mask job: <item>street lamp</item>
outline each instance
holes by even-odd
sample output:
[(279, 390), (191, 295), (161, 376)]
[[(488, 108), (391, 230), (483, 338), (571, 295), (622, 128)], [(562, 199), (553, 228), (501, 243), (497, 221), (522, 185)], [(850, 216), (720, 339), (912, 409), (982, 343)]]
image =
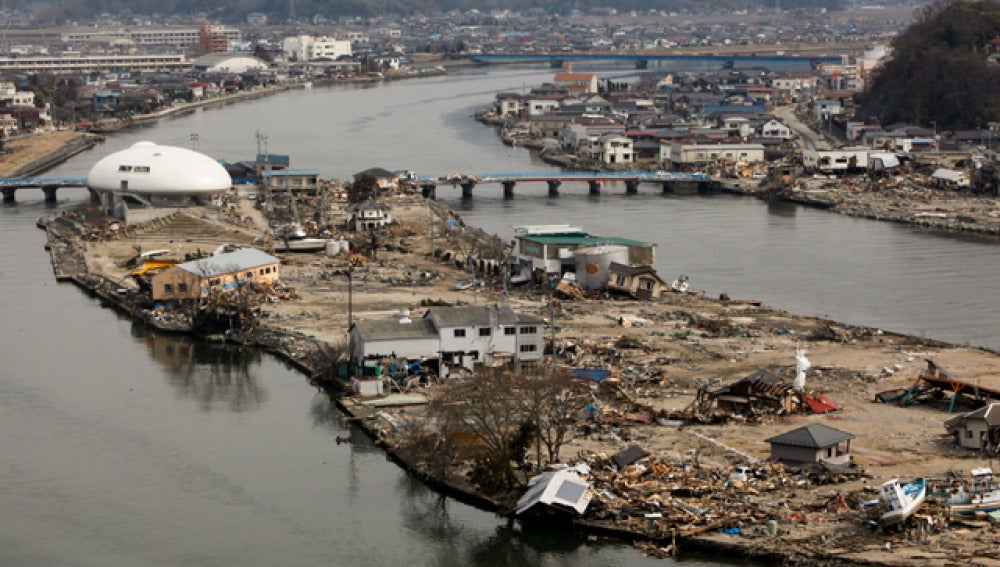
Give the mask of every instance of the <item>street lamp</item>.
[(939, 150), (939, 145), (937, 131), (937, 126), (936, 121), (930, 121), (933, 128), (933, 136), (935, 152), (936, 154)]

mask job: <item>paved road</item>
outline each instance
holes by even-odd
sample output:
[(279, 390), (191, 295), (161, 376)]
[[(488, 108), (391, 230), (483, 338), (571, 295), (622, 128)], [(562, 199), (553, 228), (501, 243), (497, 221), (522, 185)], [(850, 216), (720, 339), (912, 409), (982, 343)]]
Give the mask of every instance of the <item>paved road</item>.
[(792, 131), (799, 136), (798, 143), (803, 149), (831, 149), (832, 147), (828, 140), (819, 137), (822, 135), (814, 131), (796, 117), (794, 112), (796, 105), (775, 106), (773, 114), (791, 128)]

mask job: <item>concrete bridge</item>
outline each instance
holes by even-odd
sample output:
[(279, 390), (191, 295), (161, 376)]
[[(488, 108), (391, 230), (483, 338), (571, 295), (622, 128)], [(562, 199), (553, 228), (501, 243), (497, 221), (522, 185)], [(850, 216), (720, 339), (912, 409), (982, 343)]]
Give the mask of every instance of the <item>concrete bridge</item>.
[(589, 172), (555, 171), (550, 172), (499, 173), (477, 174), (453, 174), (446, 176), (426, 176), (418, 177), (415, 182), (425, 198), (436, 199), (436, 189), (438, 185), (449, 185), (462, 188), (462, 199), (471, 199), (474, 188), (478, 185), (488, 183), (501, 184), (505, 198), (513, 198), (514, 188), (518, 183), (546, 183), (549, 196), (558, 196), (561, 184), (565, 182), (587, 182), (591, 195), (600, 195), (602, 186), (607, 182), (624, 182), (627, 194), (636, 194), (640, 183), (659, 183), (664, 193), (673, 193), (677, 188), (700, 190), (710, 188), (719, 181), (703, 173), (643, 172)]
[(842, 63), (843, 56), (822, 56), (768, 55), (674, 54), (656, 54), (640, 53), (624, 54), (619, 52), (613, 53), (596, 52), (592, 53), (562, 53), (546, 54), (532, 53), (472, 55), (470, 61), (483, 64), (525, 62), (547, 62), (556, 68), (566, 62), (585, 61), (612, 61), (634, 63), (637, 68), (646, 68), (649, 62), (658, 62), (675, 63), (686, 62), (730, 64), (744, 66), (786, 65), (790, 63), (798, 63), (811, 66), (821, 63)]
[(87, 187), (87, 178), (29, 177), (24, 178), (0, 178), (0, 192), (2, 192), (2, 199), (4, 203), (15, 203), (15, 191), (24, 188), (39, 188), (44, 192), (46, 202), (56, 202), (56, 191), (62, 187)]

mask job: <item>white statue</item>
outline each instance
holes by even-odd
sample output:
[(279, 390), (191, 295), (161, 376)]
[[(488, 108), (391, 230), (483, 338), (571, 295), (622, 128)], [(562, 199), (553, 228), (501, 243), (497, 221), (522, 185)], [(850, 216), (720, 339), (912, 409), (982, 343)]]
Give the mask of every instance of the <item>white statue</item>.
[(796, 360), (796, 375), (793, 386), (796, 390), (804, 390), (805, 384), (805, 378), (806, 372), (811, 366), (811, 364), (805, 355), (805, 351), (800, 348), (798, 341), (796, 341), (796, 352), (795, 356)]

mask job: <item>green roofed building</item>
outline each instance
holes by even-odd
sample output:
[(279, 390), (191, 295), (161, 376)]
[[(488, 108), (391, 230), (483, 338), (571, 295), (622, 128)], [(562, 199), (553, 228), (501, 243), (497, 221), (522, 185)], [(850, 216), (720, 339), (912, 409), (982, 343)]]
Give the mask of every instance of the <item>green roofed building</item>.
[(655, 259), (655, 244), (624, 238), (591, 235), (579, 228), (566, 225), (536, 225), (515, 227), (514, 255), (522, 273), (560, 274), (575, 269), (574, 251), (581, 248), (605, 245), (616, 245), (628, 248), (628, 264), (635, 266), (652, 266)]

